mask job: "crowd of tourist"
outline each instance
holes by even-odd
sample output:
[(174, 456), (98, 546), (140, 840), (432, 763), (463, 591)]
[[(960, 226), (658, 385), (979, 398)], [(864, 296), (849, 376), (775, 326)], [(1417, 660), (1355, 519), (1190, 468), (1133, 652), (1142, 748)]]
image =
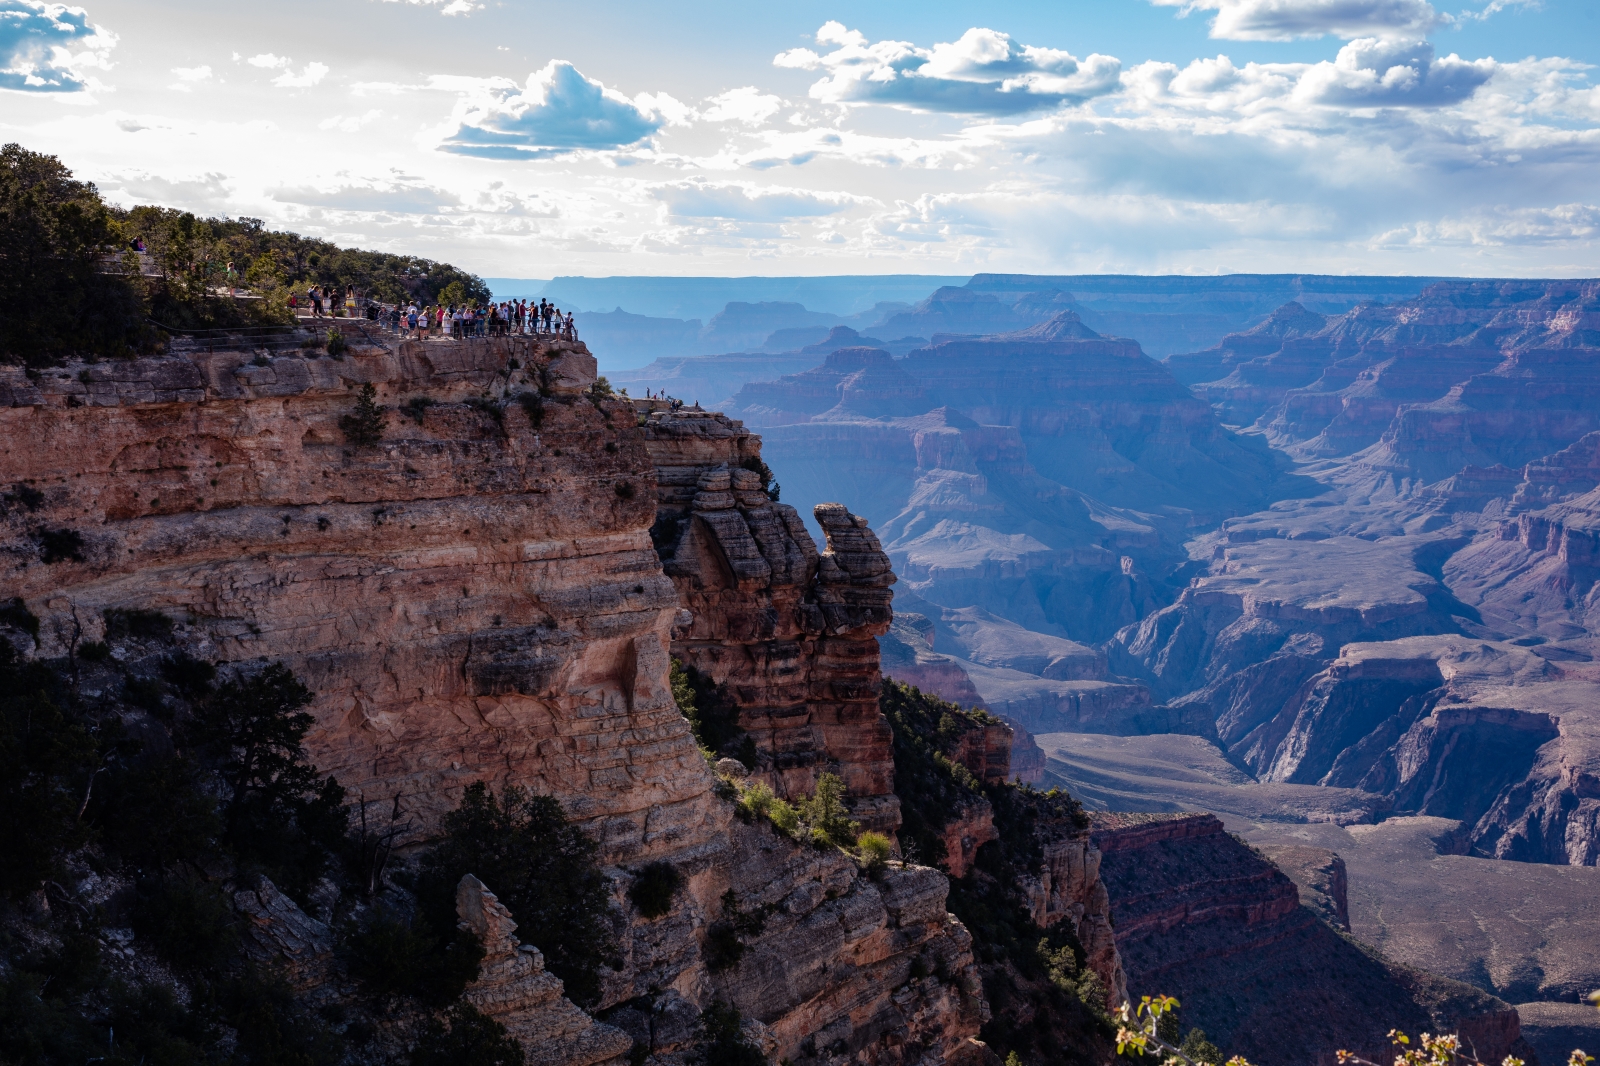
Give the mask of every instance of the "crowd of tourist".
[[(311, 318), (332, 317), (342, 302), (347, 317), (365, 317), (405, 338), (425, 340), (432, 336), (454, 338), (544, 334), (576, 341), (576, 329), (572, 312), (565, 313), (544, 298), (533, 304), (526, 299), (502, 301), (481, 309), (472, 303), (458, 306), (421, 304), (391, 305), (362, 300), (364, 314), (358, 314), (358, 299), (354, 287), (345, 288), (312, 286), (307, 292), (305, 305)], [(298, 317), (303, 313), (298, 294), (290, 296), (290, 308)]]

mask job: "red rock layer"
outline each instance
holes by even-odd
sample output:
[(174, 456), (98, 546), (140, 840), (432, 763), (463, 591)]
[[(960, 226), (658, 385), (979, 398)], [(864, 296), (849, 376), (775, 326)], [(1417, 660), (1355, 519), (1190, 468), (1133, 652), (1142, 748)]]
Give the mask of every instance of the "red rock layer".
[[(706, 797), (694, 745), (661, 679), (677, 599), (647, 540), (653, 472), (628, 410), (575, 399), (595, 367), (582, 347), (495, 341), (358, 347), (344, 360), (279, 357), (257, 366), (248, 353), (206, 353), (47, 371), (28, 405), (0, 408), (6, 480), (29, 482), (45, 495), (39, 510), (14, 509), (5, 519), (9, 594), (22, 596), (42, 619), (46, 651), (100, 636), (105, 608), (149, 608), (178, 621), (181, 639), (198, 655), (224, 662), (284, 661), (317, 693), (308, 748), (320, 768), (372, 803), (394, 798), (426, 827), (474, 781), (517, 782), (567, 796), (612, 850), (660, 846), (705, 833)], [(412, 418), (388, 413), (380, 444), (347, 444), (339, 424), (367, 382), (386, 406), (432, 400)], [(529, 388), (533, 366), (549, 366), (564, 392), (543, 403), (540, 425), (517, 403), (495, 416), (464, 402)], [(37, 537), (57, 528), (82, 536), (81, 558), (44, 563)]]
[[(859, 875), (854, 861), (734, 820), (672, 699), (667, 673), (672, 626), (691, 624), (649, 538), (657, 516), (655, 464), (632, 407), (587, 396), (596, 363), (581, 345), (515, 339), (375, 345), (356, 332), (346, 359), (212, 352), (48, 370), (37, 380), (0, 370), (0, 484), (26, 486), (0, 516), (0, 595), (20, 596), (41, 621), (39, 655), (63, 655), (74, 641), (102, 639), (105, 609), (157, 610), (175, 622), (175, 644), (226, 666), (283, 661), (316, 692), (308, 753), (357, 797), (386, 811), (394, 796), (424, 833), (477, 780), (551, 793), (600, 840), (623, 922), (617, 969), (603, 973), (602, 1007), (647, 1001), (650, 1015), (642, 1029), (614, 1025), (669, 1062), (693, 1045), (699, 1009), (715, 998), (734, 1001), (771, 1036), (773, 1055), (806, 1065), (957, 1059), (984, 1019), (968, 933), (944, 908), (947, 879), (935, 870), (897, 868), (880, 883)], [(771, 557), (814, 575), (794, 604), (804, 617), (805, 712), (816, 710), (819, 745), (881, 816), (892, 812), (887, 732), (876, 712), (876, 634), (888, 626), (889, 571), (870, 534), (839, 509), (824, 516), (831, 552)], [(769, 914), (740, 966), (714, 974), (705, 966), (704, 941), (730, 888), (742, 907)], [(657, 858), (673, 862), (687, 877), (669, 915), (647, 921), (625, 900), (632, 867)], [(380, 443), (348, 444), (339, 426), (367, 382), (387, 409)], [(510, 958), (487, 976), (514, 999), (536, 975)], [(726, 626), (730, 597), (699, 604), (705, 626)], [(734, 553), (727, 590), (756, 570), (754, 556)], [(747, 513), (730, 505), (693, 510), (709, 524)], [(747, 478), (705, 490), (749, 492)], [(580, 1017), (568, 1016), (572, 1035), (590, 1032)]]
[(1347, 1048), (1377, 1060), (1389, 1050), (1388, 1030), (1398, 1028), (1411, 1034), (1458, 1031), (1473, 1038), (1478, 1056), (1526, 1055), (1514, 1008), (1473, 988), (1389, 963), (1344, 938), (1300, 904), (1295, 884), (1261, 855), (1232, 836), (1212, 815), (1096, 815), (1090, 839), (1102, 852), (1100, 871), (1107, 892), (1130, 996), (1166, 994), (1179, 998), (1181, 1025), (1202, 1027), (1214, 1043), (1264, 1066), (1335, 1062), (1337, 1049)]
[(653, 541), (691, 619), (675, 630), (671, 653), (726, 688), (740, 708), (740, 725), (756, 739), (760, 774), (782, 797), (809, 794), (823, 771), (841, 775), (863, 827), (891, 831), (899, 824), (889, 729), (877, 706), (880, 654), (876, 638), (888, 630), (892, 617), (889, 586), (896, 580), (887, 558), (867, 524), (836, 504), (817, 505), (814, 513), (828, 541), (820, 555), (795, 508), (770, 501), (756, 473), (740, 464), (760, 461), (760, 439), (723, 415), (637, 400), (645, 441), (659, 478)]
[(1069, 824), (1035, 826), (1044, 858), (1036, 876), (1024, 879), (1020, 886), (1028, 900), (1031, 917), (1043, 929), (1065, 920), (1086, 952), (1086, 965), (1098, 976), (1107, 991), (1108, 1005), (1114, 1007), (1127, 999), (1128, 987), (1113, 928), (1110, 898), (1101, 876), (1102, 853), (1085, 830)]

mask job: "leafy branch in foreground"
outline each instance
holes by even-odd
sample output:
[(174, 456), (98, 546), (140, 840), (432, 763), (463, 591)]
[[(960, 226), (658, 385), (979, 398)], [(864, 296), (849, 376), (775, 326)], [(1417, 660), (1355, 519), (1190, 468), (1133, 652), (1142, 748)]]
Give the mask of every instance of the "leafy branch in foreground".
[[(1168, 996), (1143, 996), (1137, 1006), (1124, 1002), (1117, 1015), (1117, 1054), (1154, 1055), (1163, 1060), (1163, 1066), (1223, 1066), (1192, 1057), (1187, 1048), (1174, 1045), (1161, 1035), (1172, 1027), (1163, 1025), (1163, 1020), (1173, 1016), (1180, 1003), (1176, 998)], [(1407, 1034), (1392, 1029), (1388, 1034), (1397, 1050), (1392, 1066), (1489, 1066), (1461, 1046), (1460, 1036), (1422, 1034), (1416, 1048)], [(1340, 1066), (1381, 1066), (1355, 1053), (1342, 1049), (1336, 1052)], [(1576, 1048), (1569, 1057), (1567, 1066), (1589, 1066), (1595, 1058)], [(1507, 1055), (1498, 1066), (1526, 1066), (1524, 1060)], [(1245, 1058), (1235, 1055), (1224, 1066), (1250, 1066)], [(1600, 990), (1589, 995), (1589, 1001), (1600, 1008)]]

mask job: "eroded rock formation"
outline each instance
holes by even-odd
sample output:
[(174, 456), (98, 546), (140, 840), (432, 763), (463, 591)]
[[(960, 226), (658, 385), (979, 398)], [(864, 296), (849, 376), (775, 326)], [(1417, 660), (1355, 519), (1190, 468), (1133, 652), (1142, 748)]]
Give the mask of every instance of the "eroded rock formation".
[[(652, 444), (631, 406), (589, 392), (595, 362), (581, 345), (539, 339), (373, 344), (355, 329), (345, 359), (199, 351), (45, 372), (37, 381), (5, 370), (0, 445), (8, 490), (0, 540), (6, 588), (41, 619), (38, 654), (63, 655), (74, 643), (107, 637), (105, 611), (156, 611), (171, 622), (176, 645), (232, 669), (281, 660), (316, 692), (308, 753), (363, 803), (401, 806), (425, 835), (473, 781), (550, 793), (600, 841), (623, 933), (620, 968), (603, 973), (602, 1008), (636, 1000), (649, 1019), (631, 1038), (660, 1032), (662, 1064), (693, 1043), (699, 1008), (720, 996), (771, 1032), (771, 1053), (798, 1063), (937, 1062), (967, 1054), (986, 1009), (971, 973), (970, 937), (944, 909), (945, 876), (909, 867), (872, 882), (844, 854), (820, 852), (734, 819), (671, 696), (667, 667), (674, 627), (691, 625), (649, 534), (659, 515)], [(837, 686), (819, 666), (809, 681), (828, 720), (812, 750), (833, 752), (867, 805), (887, 821), (895, 810), (875, 712), (877, 633), (888, 627), (890, 572), (869, 531), (841, 508), (827, 513), (831, 551), (808, 555), (783, 520), (775, 526), (804, 585), (792, 593), (808, 652), (837, 672)], [(474, 995), (518, 1024), (536, 961), (495, 932), (493, 954)], [(742, 906), (770, 913), (738, 967), (712, 972), (702, 946), (730, 888)], [(258, 893), (238, 903), (284, 952), (321, 966), (317, 919), (285, 914), (280, 897)], [(688, 878), (669, 915), (646, 921), (625, 901), (634, 868), (655, 858), (673, 862)], [(740, 472), (711, 478), (693, 522), (775, 514)], [(386, 411), (377, 443), (355, 443), (340, 427), (368, 383)], [(621, 1042), (571, 1015), (571, 1037), (602, 1058)], [(751, 587), (758, 553), (734, 558)]]
[(535, 946), (523, 944), (513, 935), (517, 927), (508, 910), (479, 879), (468, 873), (457, 887), (456, 906), (461, 927), (473, 934), (484, 948), (478, 976), (467, 988), (463, 997), (482, 1013), (500, 1023), (522, 1045), (531, 1066), (590, 1066), (623, 1062), (634, 1041), (618, 1029), (595, 1022), (563, 995), (563, 982), (546, 972), (542, 955)]
[(1181, 1000), (1180, 1023), (1203, 1028), (1209, 1038), (1256, 1063), (1333, 1063), (1341, 1047), (1375, 1058), (1389, 1051), (1389, 1029), (1417, 1032), (1459, 1032), (1481, 1056), (1527, 1055), (1515, 1008), (1469, 986), (1393, 964), (1341, 937), (1311, 909), (1300, 905), (1295, 884), (1270, 863), (1224, 831), (1221, 823), (1211, 815), (1099, 815), (1091, 838), (1102, 853), (1101, 866), (1130, 995), (1169, 994)]
[(658, 475), (657, 513), (651, 535), (690, 619), (676, 630), (671, 652), (730, 693), (739, 707), (739, 725), (756, 739), (760, 772), (782, 797), (810, 794), (820, 772), (838, 772), (852, 798), (854, 814), (867, 827), (892, 831), (899, 822), (888, 727), (878, 710), (879, 650), (875, 638), (890, 628), (892, 569), (868, 524), (838, 504), (818, 504), (814, 516), (826, 535), (826, 549), (819, 553), (795, 508), (771, 500), (761, 481), (761, 439), (723, 415), (637, 400), (646, 445)]

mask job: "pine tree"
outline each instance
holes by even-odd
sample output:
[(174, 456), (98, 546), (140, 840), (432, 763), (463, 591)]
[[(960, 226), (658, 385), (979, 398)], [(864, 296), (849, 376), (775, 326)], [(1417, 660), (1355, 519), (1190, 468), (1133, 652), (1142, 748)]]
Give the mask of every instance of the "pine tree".
[(340, 418), (340, 426), (348, 442), (358, 446), (374, 445), (381, 442), (385, 424), (384, 410), (376, 403), (376, 388), (369, 382), (363, 386), (353, 412)]

